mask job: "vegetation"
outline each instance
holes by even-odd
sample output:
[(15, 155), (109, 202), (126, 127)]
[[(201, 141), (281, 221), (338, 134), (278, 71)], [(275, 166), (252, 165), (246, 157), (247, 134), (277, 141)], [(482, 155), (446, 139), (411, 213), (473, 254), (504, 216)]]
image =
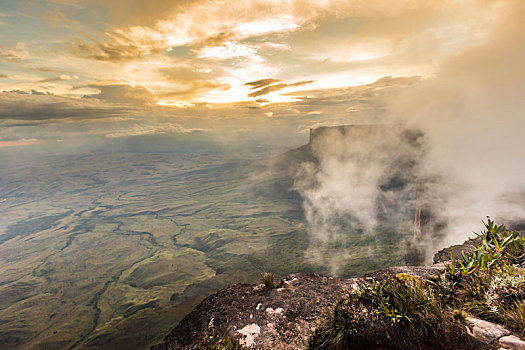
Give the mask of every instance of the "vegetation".
[(488, 219), (485, 230), (474, 239), (475, 249), (471, 254), (467, 255), (463, 253), (459, 259), (453, 259), (442, 276), (435, 281), (444, 298), (451, 307), (463, 309), (479, 317), (505, 325), (514, 331), (524, 334), (525, 327), (525, 239), (516, 232), (508, 230), (504, 225), (496, 225), (492, 220)]
[(218, 335), (215, 328), (215, 320), (213, 317), (209, 322), (208, 327), (211, 332), (211, 335), (206, 337), (198, 343), (194, 345), (192, 349), (197, 350), (240, 350), (247, 349), (240, 344), (238, 339), (231, 336), (226, 333), (221, 335)]
[(265, 289), (269, 289), (278, 288), (284, 286), (284, 280), (281, 279), (279, 282), (275, 282), (275, 278), (273, 274), (268, 272), (264, 272), (261, 276), (261, 282), (263, 285)]
[(236, 338), (226, 335), (222, 336), (211, 336), (207, 337), (195, 345), (192, 349), (199, 350), (241, 350), (246, 349), (239, 342)]
[(517, 332), (525, 335), (525, 239), (516, 232), (508, 230), (504, 225), (496, 225), (489, 217), (484, 229), (473, 241), (475, 249), (466, 255), (464, 251), (458, 259), (452, 259), (443, 272), (428, 280), (408, 274), (387, 275), (380, 279), (374, 279), (351, 291), (341, 291), (346, 295), (328, 311), (322, 324), (312, 334), (309, 340), (309, 349), (320, 349), (383, 348), (388, 349), (411, 348), (425, 348), (429, 349), (450, 348), (452, 343), (460, 341), (468, 348), (475, 348), (475, 344), (469, 344), (462, 330), (464, 319), (464, 311), (490, 321), (502, 324)]

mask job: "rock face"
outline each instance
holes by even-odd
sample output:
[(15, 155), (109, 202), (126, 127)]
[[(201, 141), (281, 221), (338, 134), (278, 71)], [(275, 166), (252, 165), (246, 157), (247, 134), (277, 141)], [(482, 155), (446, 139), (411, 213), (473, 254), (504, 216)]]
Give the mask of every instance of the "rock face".
[(525, 349), (525, 342), (517, 337), (512, 335), (508, 336), (506, 336), (499, 338), (498, 342), (501, 347), (501, 348), (505, 349), (514, 350), (521, 350)]
[[(180, 323), (164, 340), (161, 344), (154, 346), (152, 350), (190, 349), (192, 345), (211, 334), (227, 334), (243, 338), (244, 345), (259, 349), (302, 349), (306, 348), (309, 333), (320, 323), (323, 311), (334, 303), (341, 295), (340, 290), (349, 289), (355, 283), (355, 279), (335, 279), (312, 274), (293, 274), (285, 281), (285, 287), (276, 289), (265, 289), (260, 286), (241, 284), (231, 286), (205, 299), (196, 309), (183, 319)], [(209, 327), (211, 322), (214, 327)]]
[[(392, 267), (361, 278), (337, 279), (311, 274), (294, 274), (285, 279), (284, 288), (266, 289), (259, 285), (236, 284), (208, 297), (180, 322), (178, 326), (160, 344), (153, 346), (151, 350), (160, 350), (191, 349), (194, 344), (211, 335), (229, 335), (239, 338), (241, 343), (250, 349), (275, 350), (285, 349), (289, 350), (306, 349), (310, 333), (320, 324), (324, 311), (332, 305), (342, 296), (341, 291), (354, 289), (359, 282), (373, 277), (378, 279), (387, 274), (408, 273), (426, 278), (444, 269), (444, 263), (423, 267)], [(456, 349), (525, 349), (525, 342), (503, 327), (486, 321), (468, 317), (465, 338), (458, 341)], [(468, 344), (461, 344), (466, 338)]]

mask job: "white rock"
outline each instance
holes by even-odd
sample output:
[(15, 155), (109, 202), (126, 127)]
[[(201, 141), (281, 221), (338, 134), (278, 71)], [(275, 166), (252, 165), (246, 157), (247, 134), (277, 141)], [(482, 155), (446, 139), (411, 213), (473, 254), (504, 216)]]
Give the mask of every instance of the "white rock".
[(473, 325), (471, 329), (467, 329), (468, 333), (472, 336), (481, 341), (487, 344), (489, 344), (504, 336), (511, 334), (509, 331), (502, 327), (493, 323), (474, 318), (467, 317), (467, 321)]
[(261, 308), (262, 304), (263, 303), (258, 303), (257, 307), (256, 305), (256, 310), (259, 310)]
[(278, 308), (274, 310), (273, 308), (269, 307), (265, 310), (269, 315), (282, 314), (284, 311), (284, 309), (279, 307), (280, 308)]
[(510, 336), (505, 336), (499, 339), (499, 341), (500, 345), (506, 349), (513, 350), (520, 350), (525, 349), (525, 342), (517, 337), (512, 335), (508, 335)]
[(240, 333), (240, 334), (245, 336), (245, 338), (240, 340), (241, 345), (244, 345), (249, 348), (254, 344), (255, 338), (259, 336), (260, 332), (260, 327), (256, 324), (250, 324), (252, 325), (247, 325), (241, 329), (236, 332)]

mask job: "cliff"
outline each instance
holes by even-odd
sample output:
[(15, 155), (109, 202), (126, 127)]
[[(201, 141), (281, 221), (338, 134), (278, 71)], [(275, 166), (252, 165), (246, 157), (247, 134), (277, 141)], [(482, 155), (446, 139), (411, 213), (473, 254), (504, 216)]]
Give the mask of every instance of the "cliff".
[[(442, 250), (434, 256), (435, 263), (427, 266), (408, 266), (392, 267), (358, 278), (339, 279), (311, 274), (292, 274), (277, 286), (236, 284), (208, 297), (180, 322), (161, 344), (154, 346), (151, 350), (195, 349), (195, 344), (200, 344), (198, 349), (226, 349), (230, 348), (202, 346), (202, 340), (218, 337), (230, 337), (237, 340), (247, 348), (260, 349), (444, 349), (525, 349), (523, 322), (514, 323), (515, 319), (508, 315), (510, 323), (504, 318), (499, 318), (484, 311), (477, 306), (466, 307), (467, 303), (480, 301), (474, 294), (465, 298), (465, 292), (472, 288), (483, 289), (488, 277), (491, 281), (485, 291), (495, 300), (499, 297), (493, 282), (499, 287), (505, 279), (513, 282), (501, 291), (502, 303), (508, 304), (515, 300), (516, 305), (505, 309), (515, 311), (525, 300), (524, 288), (525, 242), (522, 232), (508, 230), (502, 225), (498, 226), (489, 220), (486, 231), (473, 241)], [(432, 320), (436, 313), (441, 315), (434, 324), (430, 323), (424, 324), (431, 329), (409, 328), (411, 323), (417, 324), (416, 314), (411, 314), (404, 323), (402, 318), (392, 323), (388, 321), (392, 316), (379, 308), (374, 311), (364, 308), (342, 323), (343, 329), (335, 327), (342, 312), (348, 311), (352, 304), (366, 306), (366, 301), (379, 297), (389, 304), (388, 285), (407, 288), (428, 289), (418, 296), (412, 293), (409, 303), (417, 304), (420, 297), (426, 295), (441, 300), (437, 302), (427, 300), (421, 310), (427, 310), (424, 318)], [(455, 254), (462, 251), (468, 254), (457, 261), (443, 261), (446, 254)], [(444, 294), (453, 293), (455, 288), (459, 290), (453, 298), (464, 298), (465, 305), (448, 300)], [(327, 344), (327, 327), (330, 335), (341, 333), (329, 341), (340, 341), (343, 346)], [(476, 261), (480, 253), (489, 255), (474, 264), (462, 264), (468, 261)], [(447, 312), (436, 309), (429, 315), (429, 302), (434, 308), (448, 308)], [(396, 289), (396, 295), (404, 295), (405, 289)], [(453, 280), (457, 286), (446, 287)], [(440, 294), (424, 294), (431, 290)], [(459, 309), (469, 309), (465, 313)]]
[[(391, 267), (357, 278), (336, 278), (304, 273), (293, 274), (282, 280), (278, 287), (243, 284), (232, 285), (206, 298), (173, 329), (160, 344), (153, 346), (151, 350), (178, 349), (238, 349), (226, 347), (211, 347), (203, 345), (202, 340), (223, 338), (238, 339), (245, 347), (257, 349), (468, 349), (525, 349), (525, 344), (520, 339), (525, 328), (525, 302), (523, 306), (523, 329), (503, 322), (507, 320), (480, 308), (478, 304), (495, 280), (493, 275), (487, 275), (488, 266), (478, 265), (502, 257), (502, 251), (494, 248), (492, 241), (499, 247), (504, 242), (514, 242), (524, 261), (512, 254), (493, 266), (513, 273), (503, 277), (511, 281), (521, 274), (525, 259), (525, 241), (520, 241), (503, 227), (494, 230), (488, 226), (485, 236), (491, 251), (476, 251), (480, 240), (444, 249), (435, 254), (433, 265)], [(271, 177), (263, 193), (273, 189), (282, 196), (297, 196), (291, 185), (293, 177), (305, 162), (319, 166), (327, 155), (326, 150), (337, 139), (351, 140), (344, 147), (359, 147), (362, 140), (383, 138), (394, 151), (385, 155), (370, 154), (370, 161), (386, 162), (379, 186), (377, 220), (393, 225), (414, 220), (414, 232), (389, 236), (404, 242), (407, 250), (405, 260), (408, 265), (419, 265), (424, 259), (425, 249), (432, 246), (446, 227), (440, 220), (436, 209), (425, 201), (425, 184), (440, 179), (418, 176), (417, 165), (423, 149), (418, 130), (405, 130), (396, 126), (361, 125), (356, 126), (323, 127), (311, 131), (309, 143), (276, 159), (273, 165), (277, 177)], [(382, 296), (397, 289), (409, 288), (408, 299), (418, 297), (425, 299), (413, 315), (392, 304), (397, 295)], [(467, 252), (461, 267), (447, 268), (444, 262), (452, 256), (461, 259), (461, 251)], [(521, 302), (525, 297), (525, 277), (522, 288), (514, 292), (512, 302)], [(353, 347), (328, 345), (324, 338), (357, 344)], [(342, 332), (339, 340), (330, 339), (331, 326)], [(465, 312), (453, 310), (462, 308), (458, 301), (472, 304)], [(330, 156), (343, 157), (353, 153), (339, 153), (336, 149)], [(412, 323), (418, 316), (421, 323), (419, 328)], [(421, 313), (426, 314), (434, 323), (427, 323)], [(410, 325), (399, 331), (397, 324)], [(404, 210), (400, 210), (398, 203), (405, 203)], [(483, 294), (477, 290), (478, 283), (481, 287)], [(511, 234), (511, 240), (502, 239)], [(440, 317), (436, 324), (436, 314)], [(503, 307), (500, 311), (509, 311)]]

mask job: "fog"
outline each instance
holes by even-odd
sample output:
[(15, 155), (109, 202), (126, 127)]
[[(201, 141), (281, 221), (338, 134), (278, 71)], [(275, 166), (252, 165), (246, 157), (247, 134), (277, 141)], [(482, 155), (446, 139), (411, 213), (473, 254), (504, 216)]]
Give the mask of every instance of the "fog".
[[(419, 237), (429, 253), (448, 245), (462, 242), (483, 227), (482, 221), (487, 215), (501, 222), (510, 223), (525, 218), (525, 165), (523, 161), (525, 118), (525, 48), (524, 2), (513, 1), (507, 3), (505, 20), (487, 38), (483, 44), (469, 49), (443, 63), (434, 76), (417, 82), (386, 102), (386, 112), (382, 123), (404, 130), (419, 130), (424, 134), (418, 141), (417, 167), (408, 168), (402, 163), (392, 166), (397, 157), (411, 154), (400, 140), (402, 132), (356, 132), (352, 134), (334, 133), (322, 139), (314, 148), (319, 164), (306, 163), (296, 176), (296, 187), (303, 197), (310, 241), (310, 257), (321, 259), (327, 246), (333, 246), (356, 231), (365, 234), (377, 231), (380, 202), (385, 201), (384, 181), (396, 175), (392, 171), (416, 175), (419, 188), (413, 183), (394, 195), (387, 204), (399, 212), (415, 212), (416, 198), (431, 210), (433, 223), (427, 229), (432, 236)], [(337, 272), (344, 260), (336, 254), (324, 260), (333, 273)], [(427, 254), (427, 262), (432, 254)]]

